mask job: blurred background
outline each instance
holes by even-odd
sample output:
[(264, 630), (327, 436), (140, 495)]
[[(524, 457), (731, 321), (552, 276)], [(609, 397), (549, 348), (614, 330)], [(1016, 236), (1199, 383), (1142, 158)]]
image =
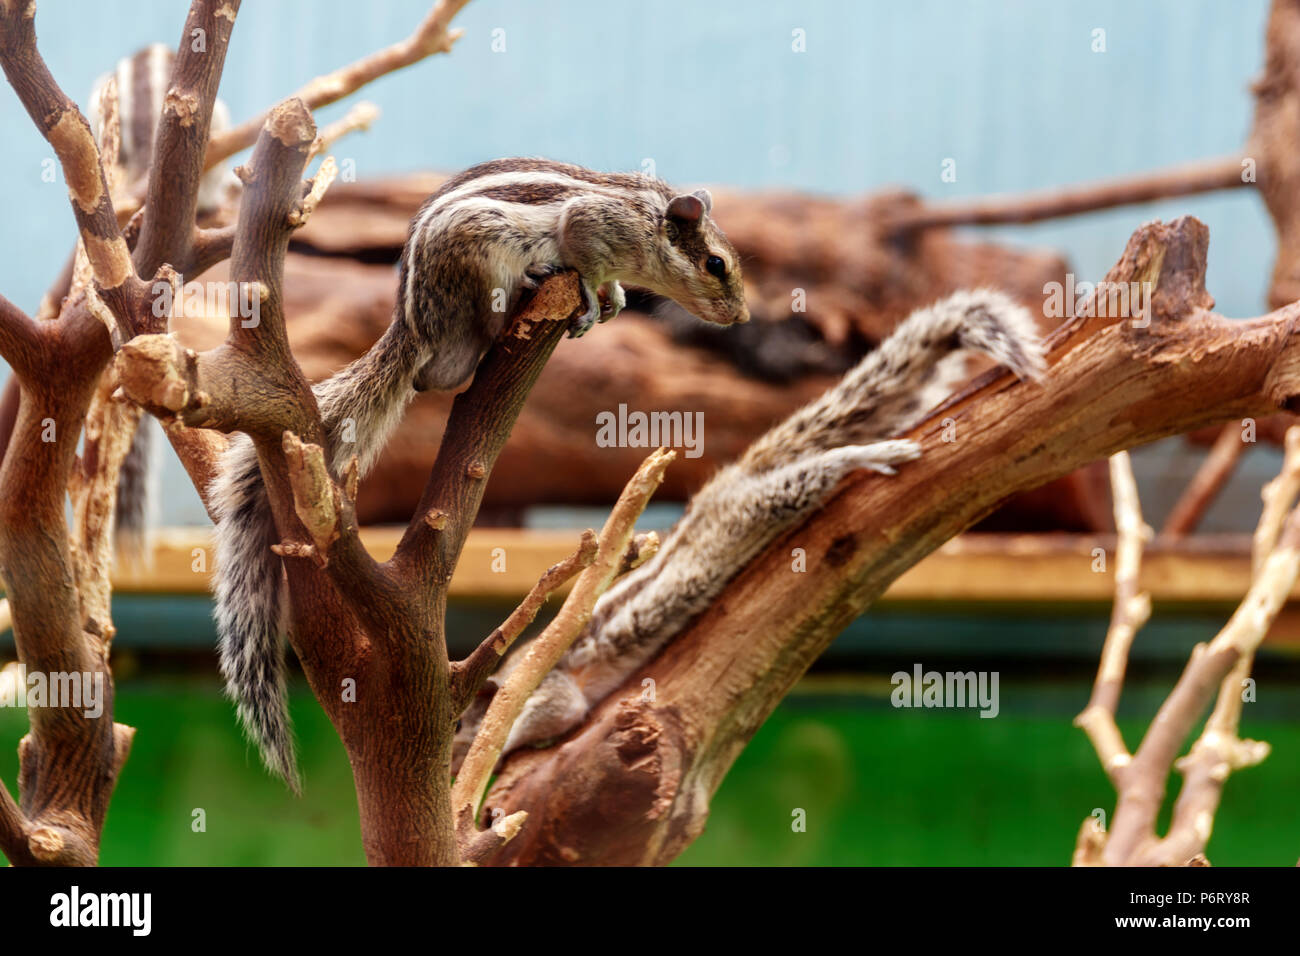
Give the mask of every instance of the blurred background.
[[(330, 150), (354, 171), (357, 189), (509, 155), (539, 155), (603, 169), (649, 169), (675, 184), (718, 188), (720, 225), (745, 217), (742, 232), (799, 249), (803, 235), (775, 217), (764, 234), (765, 209), (788, 210), (789, 194), (851, 212), (870, 195), (901, 189), (930, 201), (1033, 191), (1239, 153), (1251, 126), (1250, 82), (1262, 66), (1267, 0), (1100, 0), (1066, 5), (1007, 0), (884, 2), (741, 0), (635, 2), (475, 0), (456, 18), (465, 35), (453, 51), (382, 79), (316, 117), (323, 126), (363, 97), (383, 110), (376, 125)], [(763, 727), (722, 785), (706, 832), (681, 859), (690, 864), (1067, 864), (1081, 820), (1114, 798), (1085, 737), (1069, 723), (1086, 701), (1110, 609), (1104, 601), (934, 603), (918, 591), (875, 608), (853, 625)], [(118, 718), (139, 730), (108, 817), (103, 864), (362, 864), (351, 779), (342, 747), (301, 680), (293, 698), (307, 791), (299, 803), (264, 775), (219, 692), (209, 602), (199, 588), (151, 587), (147, 575), (115, 600)], [(1035, 224), (959, 230), (958, 239), (1061, 258), (1080, 281), (1100, 279), (1140, 222), (1193, 214), (1210, 227), (1208, 287), (1226, 316), (1263, 314), (1275, 244), (1271, 220), (1253, 190), (1229, 190)], [(427, 10), (422, 0), (380, 0), (363, 5), (316, 0), (247, 5), (240, 13), (220, 93), (239, 122), (313, 78), (406, 36)], [(1258, 701), (1247, 708), (1242, 732), (1273, 743), (1273, 756), (1230, 780), (1208, 853), (1216, 864), (1292, 864), (1300, 829), (1287, 797), (1300, 783), (1300, 670), (1285, 640), (1260, 655)], [(33, 312), (70, 250), (74, 232), (63, 183), (41, 178), (51, 152), (8, 89), (0, 90), (0, 291)], [(176, 2), (38, 3), (38, 40), (55, 78), (82, 104), (96, 77), (146, 43), (175, 43), (183, 15)], [(1132, 747), (1196, 643), (1214, 635), (1233, 606), (1218, 598), (1162, 605), (1135, 645), (1120, 721)], [(889, 675), (919, 662), (928, 670), (984, 670), (1001, 674), (1000, 715), (891, 708)], [(1246, 532), (1255, 525), (1259, 486), (1276, 472), (1281, 456), (1265, 445), (1251, 449), (1200, 526), (1207, 533)], [(1177, 438), (1135, 456), (1147, 518), (1158, 525), (1205, 454)], [(521, 504), (520, 491), (487, 522), (555, 532), (600, 521), (608, 497), (550, 496)], [(448, 634), (470, 647), (514, 607), (506, 595), (468, 586), (450, 611)], [(170, 453), (162, 471), (161, 523), (171, 529), (206, 525), (198, 498)], [(0, 776), (13, 780), (24, 712), (0, 708)], [(391, 241), (345, 251), (381, 287), (391, 282)], [(343, 272), (309, 276), (331, 322), (347, 318)], [(377, 522), (404, 513), (394, 477), (368, 483)], [(834, 339), (816, 314), (811, 329), (852, 358), (874, 343), (865, 323)], [(646, 514), (646, 527), (668, 527), (681, 505), (668, 500)], [(347, 360), (322, 347), (309, 374), (322, 375)], [(304, 259), (338, 253), (310, 234), (298, 250)], [(807, 833), (791, 832), (793, 809), (808, 811)], [(14, 659), (11, 635), (0, 636), (0, 663)], [(206, 833), (191, 830), (196, 808), (206, 812)], [(589, 338), (614, 342), (616, 321)], [(409, 441), (436, 448), (436, 435), (414, 434)], [(818, 242), (859, 240), (847, 229)], [(768, 374), (764, 395), (787, 387)]]

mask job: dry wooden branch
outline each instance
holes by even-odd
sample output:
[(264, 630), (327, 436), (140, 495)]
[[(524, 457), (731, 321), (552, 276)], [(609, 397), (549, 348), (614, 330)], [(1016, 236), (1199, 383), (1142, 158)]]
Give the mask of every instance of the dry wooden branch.
[[(1256, 764), (1268, 754), (1267, 745), (1236, 739), (1242, 692), (1239, 664), (1254, 654), (1300, 572), (1300, 512), (1292, 512), (1281, 539), (1230, 622), (1208, 645), (1197, 645), (1182, 676), (1158, 712), (1129, 766), (1125, 769), (1111, 831), (1101, 860), (1108, 865), (1183, 865), (1206, 848), (1223, 784), (1232, 770)], [(1166, 778), (1181, 746), (1218, 688), (1221, 701), (1202, 736), (1178, 765), (1185, 778), (1168, 834), (1161, 840), (1155, 834), (1156, 818), (1164, 798)]]
[[(707, 817), (709, 799), (746, 740), (821, 651), (901, 573), (1016, 491), (1043, 484), (1086, 462), (1172, 434), (1247, 417), (1262, 417), (1300, 401), (1300, 304), (1248, 321), (1213, 316), (1203, 279), (1209, 232), (1188, 217), (1169, 224), (1148, 224), (1136, 232), (1106, 281), (1149, 283), (1149, 325), (1114, 315), (1077, 315), (1052, 335), (1048, 379), (1040, 386), (1021, 384), (994, 373), (985, 374), (905, 436), (921, 442), (922, 457), (888, 478), (851, 475), (820, 511), (738, 571), (710, 609), (682, 630), (655, 659), (625, 679), (557, 749), (510, 754), (486, 802), (496, 809), (530, 812), (529, 825), (493, 859), (493, 863), (668, 862), (699, 833)], [(789, 574), (789, 548), (798, 545), (809, 557), (805, 573)], [(944, 418), (955, 419), (963, 441), (943, 442)], [(656, 701), (641, 702), (641, 680), (655, 680)], [(642, 770), (629, 777), (629, 760)]]
[[(166, 261), (181, 275), (199, 273), (193, 249), (200, 180), (203, 174), (212, 114), (234, 24), (242, 0), (193, 0), (183, 28), (154, 141), (144, 212), (133, 257), (139, 275), (153, 275)], [(159, 326), (136, 331), (162, 331)], [(196, 35), (203, 38), (202, 45), (194, 42)], [(260, 121), (249, 143), (260, 130)]]
[(453, 810), (462, 847), (478, 839), (477, 810), (510, 730), (532, 692), (557, 663), (589, 620), (597, 599), (611, 586), (634, 534), (634, 526), (663, 477), (664, 472), (677, 453), (662, 448), (650, 455), (629, 481), (601, 531), (597, 556), (579, 577), (564, 604), (542, 634), (530, 643), (522, 660), (493, 697), (476, 736), (460, 768), (452, 794)]
[[(567, 270), (546, 282), (520, 308), (516, 320), (480, 364), (471, 387), (456, 398), (450, 411), (437, 457), (414, 516), (398, 546), (392, 562), (396, 570), (409, 579), (442, 584), (449, 580), (482, 499), (486, 480), (521, 410), (525, 399), (573, 316), (568, 309), (581, 298), (576, 273)], [(432, 523), (426, 519), (431, 515), (446, 516)]]
[(1271, 308), (1279, 308), (1300, 298), (1300, 204), (1296, 199), (1300, 185), (1300, 160), (1294, 147), (1300, 128), (1300, 62), (1295, 53), (1300, 37), (1300, 4), (1293, 0), (1273, 0), (1266, 28), (1264, 70), (1252, 87), (1256, 98), (1252, 128), (1244, 151), (1257, 165), (1258, 190), (1272, 218), (1278, 240), (1268, 299)]
[(71, 99), (59, 88), (36, 47), (34, 1), (7, 0), (0, 4), (0, 67), (37, 128), (49, 142), (61, 164), (82, 243), (101, 296), (118, 323), (118, 333), (124, 339), (132, 335), (131, 317), (144, 293), (132, 267), (129, 251), (120, 231), (109, 188), (89, 124)]
[[(0, 352), (15, 371), (30, 373), (34, 363), (34, 358), (40, 347), (40, 326), (6, 298), (0, 295)], [(6, 396), (12, 394), (14, 402), (18, 394), (16, 378), (11, 380), (6, 389)]]
[(337, 141), (353, 132), (369, 130), (380, 114), (380, 110), (375, 104), (368, 102), (361, 102), (352, 107), (344, 117), (320, 130), (310, 152), (311, 158), (326, 151)]
[(548, 598), (594, 561), (599, 550), (595, 531), (588, 530), (583, 533), (579, 546), (570, 556), (548, 568), (522, 602), (500, 627), (495, 629), (464, 660), (451, 664), (451, 690), (453, 698), (453, 713), (462, 713), (500, 662), (515, 640), (534, 619)]
[(68, 488), (73, 510), (73, 560), (81, 618), (88, 633), (96, 635), (102, 655), (107, 659), (109, 645), (115, 633), (111, 615), (112, 588), (110, 578), (113, 563), (114, 517), (119, 471), (129, 449), (142, 411), (137, 405), (112, 398), (117, 386), (111, 370), (103, 372), (86, 418), (82, 454), (71, 474)]
[(1193, 531), (1231, 476), (1245, 448), (1240, 425), (1234, 423), (1224, 426), (1201, 466), (1171, 511), (1161, 531), (1162, 536), (1183, 536)]
[[(317, 77), (295, 93), (293, 98), (299, 99), (311, 110), (336, 102), (378, 78), (418, 62), (433, 54), (449, 52), (464, 31), (449, 29), (452, 20), (469, 0), (439, 0), (412, 35), (400, 42), (328, 74)], [(254, 143), (267, 117), (267, 113), (213, 137), (208, 145), (206, 169)]]
[(1100, 666), (1089, 703), (1074, 721), (1089, 737), (1108, 776), (1115, 782), (1131, 758), (1115, 720), (1132, 641), (1151, 613), (1150, 595), (1138, 591), (1143, 544), (1151, 537), (1151, 530), (1142, 519), (1136, 485), (1127, 452), (1118, 452), (1110, 458), (1110, 469), (1118, 540), (1115, 573), (1115, 596), (1110, 623), (1103, 647)]
[(1199, 161), (1139, 175), (1019, 195), (992, 196), (944, 203), (928, 203), (899, 211), (896, 217), (886, 222), (885, 229), (898, 233), (952, 226), (1027, 223), (1130, 204), (1151, 202), (1173, 197), (1251, 185), (1254, 181), (1245, 174), (1245, 162), (1241, 157), (1232, 156), (1219, 159)]
[(1300, 495), (1300, 432), (1293, 427), (1287, 431), (1284, 441), (1285, 454), (1283, 467), (1278, 475), (1264, 486), (1261, 492), (1263, 508), (1252, 539), (1252, 568), (1255, 576), (1261, 571), (1268, 557), (1273, 551), (1281, 534), (1284, 523)]
[[(1232, 771), (1260, 762), (1269, 753), (1267, 744), (1237, 738), (1245, 685), (1255, 652), (1294, 584), (1300, 563), (1300, 511), (1292, 512), (1278, 543), (1277, 524), (1265, 507), (1256, 539), (1271, 550), (1259, 566), (1248, 594), (1229, 624), (1209, 645), (1197, 644), (1185, 671), (1156, 716), (1134, 757), (1099, 743), (1091, 725), (1084, 724), (1119, 795), (1111, 832), (1107, 834), (1090, 818), (1081, 829), (1074, 856), (1075, 865), (1190, 865), (1203, 859), (1225, 782)], [(1168, 832), (1162, 839), (1154, 831), (1170, 770), (1179, 769), (1184, 778)], [(1265, 489), (1265, 500), (1286, 495), (1284, 477), (1300, 470), (1300, 429), (1293, 429), (1295, 438), (1288, 434), (1288, 454), (1282, 475)], [(1179, 749), (1218, 687), (1217, 704), (1187, 756), (1175, 761)], [(1123, 499), (1127, 510), (1136, 514), (1135, 489), (1123, 486), (1122, 475), (1116, 474), (1117, 521)], [(1122, 681), (1123, 660), (1114, 663), (1109, 635), (1101, 663)], [(1131, 599), (1116, 583), (1116, 614), (1120, 616), (1121, 602)], [(1117, 740), (1112, 699), (1110, 713), (1110, 730)], [(1116, 700), (1120, 684), (1112, 688)]]
[[(60, 158), (83, 251), (80, 283), (75, 265), (68, 275), (72, 299), (56, 319), (25, 327), (5, 310), (0, 350), (13, 367), (21, 398), (8, 433), (0, 479), (7, 492), (0, 501), (0, 568), (10, 604), (19, 659), (29, 672), (66, 676), (101, 691), (93, 711), (79, 693), (29, 710), (30, 731), (20, 746), (19, 802), (4, 796), (3, 849), (13, 863), (90, 864), (97, 860), (99, 837), (110, 796), (131, 744), (132, 729), (113, 722), (113, 689), (107, 658), (113, 628), (108, 615), (105, 498), (111, 495), (126, 413), (107, 397), (112, 388), (101, 377), (110, 356), (110, 335), (127, 339), (145, 302), (145, 284), (138, 279), (118, 228), (108, 183), (86, 120), (53, 80), (35, 46), (34, 3), (0, 2), (0, 64), (23, 104)], [(81, 469), (73, 487), (77, 497), (78, 553), (73, 555), (65, 515), (65, 494), (76, 468)], [(83, 458), (77, 462), (77, 439), (95, 402)]]

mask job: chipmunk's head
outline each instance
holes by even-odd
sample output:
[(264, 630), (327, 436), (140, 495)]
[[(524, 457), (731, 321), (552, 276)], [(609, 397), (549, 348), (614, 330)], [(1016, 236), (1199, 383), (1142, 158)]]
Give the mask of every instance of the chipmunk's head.
[(668, 296), (697, 317), (711, 323), (726, 325), (747, 322), (750, 317), (745, 300), (743, 280), (737, 252), (710, 216), (713, 199), (705, 189), (693, 193), (675, 196), (669, 202), (660, 227), (662, 240), (659, 244), (659, 287), (654, 290)]

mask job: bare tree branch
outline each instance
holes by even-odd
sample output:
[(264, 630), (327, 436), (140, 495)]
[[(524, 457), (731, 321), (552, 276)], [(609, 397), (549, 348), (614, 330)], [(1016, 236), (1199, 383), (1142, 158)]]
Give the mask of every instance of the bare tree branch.
[(321, 129), (310, 153), (312, 157), (325, 152), (340, 139), (354, 132), (369, 130), (380, 114), (379, 107), (368, 101), (355, 104), (343, 118)]
[[(40, 347), (41, 330), (39, 325), (7, 299), (0, 295), (0, 355), (16, 371), (20, 371), (24, 374), (30, 374), (33, 365), (34, 355)], [(17, 388), (16, 381), (12, 387)]]
[[(902, 572), (1017, 491), (1043, 484), (1087, 462), (1165, 436), (1248, 417), (1262, 417), (1300, 401), (1300, 304), (1255, 319), (1229, 320), (1213, 314), (1203, 279), (1209, 232), (1196, 220), (1185, 218), (1169, 224), (1150, 223), (1137, 231), (1105, 281), (1149, 283), (1149, 302), (1140, 322), (1087, 307), (1050, 336), (1049, 374), (1041, 386), (1014, 382), (1003, 372), (982, 375), (905, 436), (922, 444), (921, 458), (890, 477), (851, 475), (817, 512), (745, 566), (727, 570), (731, 580), (708, 610), (683, 627), (663, 650), (596, 705), (560, 748), (509, 754), (485, 804), (503, 812), (528, 811), (529, 825), (492, 860), (493, 864), (566, 863), (662, 863), (671, 860), (699, 833), (707, 818), (709, 799), (746, 741), (820, 652)], [(789, 548), (798, 545), (808, 557), (805, 573), (789, 574)], [(945, 443), (943, 419), (954, 420), (963, 440)], [(642, 701), (641, 681), (655, 680), (656, 700)], [(625, 773), (629, 760), (642, 769), (635, 776)]]
[[(400, 42), (328, 74), (316, 78), (297, 91), (292, 97), (302, 101), (309, 110), (315, 110), (344, 98), (377, 78), (411, 65), (435, 53), (449, 52), (463, 31), (449, 29), (452, 20), (469, 0), (439, 0), (411, 36)], [(207, 150), (206, 169), (254, 143), (269, 114), (264, 114), (212, 137)]]
[[(512, 326), (478, 367), (472, 386), (453, 402), (437, 458), (419, 504), (391, 562), (399, 575), (433, 584), (449, 580), (480, 504), (486, 479), (523, 406), (524, 401), (572, 316), (568, 309), (581, 301), (577, 275), (570, 270), (549, 279), (522, 305)], [(429, 515), (446, 516), (429, 522)]]
[(677, 453), (662, 448), (650, 455), (629, 481), (601, 531), (597, 556), (579, 577), (561, 609), (540, 636), (530, 643), (524, 657), (494, 696), (476, 736), (460, 768), (452, 794), (453, 810), (463, 846), (476, 830), (476, 812), (510, 730), (532, 692), (557, 663), (589, 620), (595, 603), (614, 581), (624, 554), (632, 540), (635, 524), (663, 477), (663, 473)]
[(588, 530), (583, 533), (580, 544), (573, 554), (551, 566), (541, 577), (515, 611), (462, 661), (453, 662), (451, 670), (451, 690), (453, 698), (453, 713), (462, 713), (478, 692), (522, 631), (532, 622), (543, 605), (550, 596), (595, 560), (599, 545), (594, 531)]
[(128, 250), (117, 223), (108, 184), (91, 129), (74, 102), (61, 91), (36, 47), (34, 0), (4, 0), (0, 5), (0, 66), (35, 125), (54, 149), (69, 188), (72, 209), (86, 254), (103, 298), (119, 322), (122, 338), (131, 337), (130, 317), (134, 311), (134, 300), (140, 293)]
[(1149, 595), (1138, 590), (1143, 545), (1151, 537), (1151, 529), (1143, 522), (1135, 482), (1127, 452), (1118, 452), (1109, 460), (1118, 542), (1116, 551), (1115, 594), (1111, 620), (1103, 647), (1100, 665), (1090, 701), (1074, 723), (1087, 733), (1108, 775), (1114, 782), (1131, 759), (1115, 720), (1130, 649), (1134, 637), (1149, 617), (1151, 608)]
[(1262, 488), (1263, 509), (1252, 539), (1252, 573), (1257, 576), (1276, 547), (1284, 525), (1300, 493), (1300, 431), (1293, 427), (1287, 430), (1284, 440), (1285, 455), (1283, 467), (1279, 474)]
[(199, 189), (209, 138), (211, 118), (234, 24), (241, 0), (193, 0), (183, 28), (155, 137), (143, 217), (133, 259), (140, 275), (152, 275), (167, 261), (179, 272), (198, 271), (192, 258)]
[(1239, 423), (1232, 423), (1224, 426), (1201, 466), (1171, 511), (1161, 531), (1161, 535), (1182, 536), (1194, 530), (1232, 474), (1245, 448)]
[(889, 231), (899, 233), (952, 226), (1027, 223), (1130, 204), (1151, 202), (1172, 197), (1251, 185), (1255, 181), (1244, 176), (1244, 162), (1241, 157), (1231, 156), (1219, 159), (1200, 161), (1133, 176), (1018, 195), (992, 196), (941, 203), (924, 203), (902, 211), (883, 226)]

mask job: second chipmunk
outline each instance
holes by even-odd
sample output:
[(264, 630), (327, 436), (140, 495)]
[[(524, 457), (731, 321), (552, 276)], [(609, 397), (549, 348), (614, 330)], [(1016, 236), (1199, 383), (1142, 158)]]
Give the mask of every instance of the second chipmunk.
[[(356, 455), (362, 474), (373, 464), (417, 389), (453, 389), (471, 376), (483, 354), (502, 331), (519, 296), (555, 271), (572, 267), (580, 275), (586, 309), (569, 330), (578, 336), (624, 307), (623, 281), (667, 297), (703, 320), (725, 325), (749, 320), (737, 253), (710, 217), (712, 201), (707, 191), (682, 194), (647, 175), (596, 172), (572, 165), (537, 159), (506, 159), (480, 164), (450, 179), (428, 199), (412, 221), (402, 255), (394, 318), (386, 333), (367, 354), (314, 388), (331, 444), (331, 465), (340, 474)], [(297, 775), (285, 699), (283, 634), (286, 624), (281, 558), (270, 550), (279, 540), (252, 441), (240, 434), (229, 446), (211, 490), (217, 524), (216, 614), (221, 668), (241, 718), (269, 768), (296, 787)]]
[[(895, 466), (919, 457), (921, 445), (896, 437), (924, 419), (966, 375), (966, 357), (978, 353), (1006, 366), (1022, 379), (1038, 380), (1044, 372), (1044, 348), (1031, 313), (999, 291), (979, 289), (959, 292), (911, 314), (834, 387), (758, 438), (737, 461), (724, 467), (696, 494), (653, 558), (620, 579), (597, 601), (589, 621), (566, 653), (531, 694), (503, 746), (503, 755), (527, 745), (546, 746), (579, 726), (590, 711), (618, 689), (712, 603), (749, 561), (819, 507), (843, 477), (859, 468), (893, 475)], [(528, 653), (523, 645), (506, 658), (462, 717), (453, 748), (453, 774), (471, 745), (494, 693)]]

